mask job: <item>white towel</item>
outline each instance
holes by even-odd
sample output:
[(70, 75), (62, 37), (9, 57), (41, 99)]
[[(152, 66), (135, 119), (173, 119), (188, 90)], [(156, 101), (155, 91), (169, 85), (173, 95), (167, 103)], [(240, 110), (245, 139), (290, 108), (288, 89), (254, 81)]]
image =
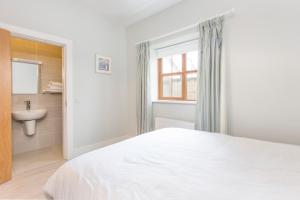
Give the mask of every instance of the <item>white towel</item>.
[(59, 82), (50, 81), (48, 85), (48, 86), (52, 85), (50, 86), (56, 86), (63, 87), (63, 84)]
[(59, 82), (49, 81), (47, 89), (45, 91), (52, 93), (62, 93), (63, 91), (63, 84)]
[(62, 89), (62, 86), (58, 86), (48, 85), (48, 88), (51, 89)]
[(48, 89), (62, 89), (63, 88), (63, 84), (59, 82), (50, 81), (48, 85)]

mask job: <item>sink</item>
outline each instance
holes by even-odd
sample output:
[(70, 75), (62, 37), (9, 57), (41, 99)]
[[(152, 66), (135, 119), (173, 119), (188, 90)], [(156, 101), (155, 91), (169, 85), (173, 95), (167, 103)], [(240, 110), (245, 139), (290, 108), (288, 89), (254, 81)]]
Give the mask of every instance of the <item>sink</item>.
[(45, 109), (40, 109), (36, 110), (28, 110), (14, 111), (12, 112), (12, 116), (15, 120), (19, 121), (23, 121), (25, 126), (25, 134), (29, 136), (31, 136), (35, 134), (35, 132), (36, 120), (40, 119), (46, 116), (47, 112), (47, 110)]
[(42, 118), (46, 115), (47, 111), (46, 109), (40, 109), (38, 110), (30, 110), (14, 111), (13, 110), (12, 115), (14, 119), (20, 121), (24, 121), (37, 120)]

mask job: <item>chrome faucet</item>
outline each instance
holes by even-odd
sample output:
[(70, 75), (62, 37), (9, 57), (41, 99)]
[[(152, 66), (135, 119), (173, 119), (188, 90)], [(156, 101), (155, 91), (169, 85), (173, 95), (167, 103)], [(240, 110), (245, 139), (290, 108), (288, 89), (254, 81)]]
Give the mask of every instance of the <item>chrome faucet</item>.
[(30, 110), (31, 108), (31, 101), (29, 100), (24, 101), (26, 104), (26, 110)]

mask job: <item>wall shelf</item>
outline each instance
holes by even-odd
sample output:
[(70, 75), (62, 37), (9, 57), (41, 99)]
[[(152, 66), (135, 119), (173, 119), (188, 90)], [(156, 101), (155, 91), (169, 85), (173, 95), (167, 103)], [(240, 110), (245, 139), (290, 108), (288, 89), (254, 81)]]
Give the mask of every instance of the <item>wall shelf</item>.
[(49, 93), (50, 94), (60, 94), (64, 91), (60, 90), (48, 89), (45, 90), (44, 89), (42, 93), (45, 94)]

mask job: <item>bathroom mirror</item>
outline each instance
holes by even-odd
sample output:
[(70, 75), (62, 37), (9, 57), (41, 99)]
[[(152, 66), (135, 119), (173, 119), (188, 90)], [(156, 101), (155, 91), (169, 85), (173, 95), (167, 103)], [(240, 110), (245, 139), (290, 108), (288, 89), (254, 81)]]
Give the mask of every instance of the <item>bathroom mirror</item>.
[(12, 64), (12, 93), (15, 94), (37, 94), (39, 91), (39, 65), (38, 63), (34, 63), (18, 61), (13, 61)]

